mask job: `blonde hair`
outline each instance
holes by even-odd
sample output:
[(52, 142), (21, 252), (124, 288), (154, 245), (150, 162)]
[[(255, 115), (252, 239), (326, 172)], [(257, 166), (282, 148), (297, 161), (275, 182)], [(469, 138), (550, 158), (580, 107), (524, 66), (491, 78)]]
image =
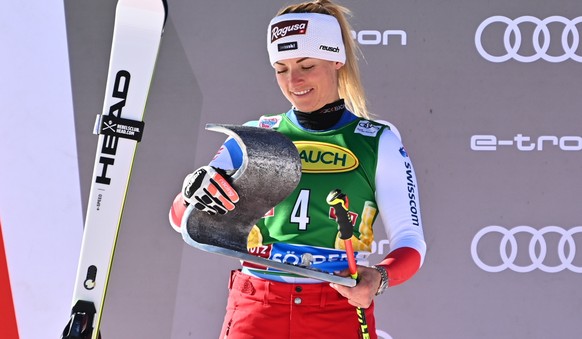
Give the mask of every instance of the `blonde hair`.
[(361, 51), (351, 36), (351, 27), (346, 17), (351, 15), (351, 11), (346, 7), (333, 3), (329, 0), (315, 0), (285, 7), (278, 12), (277, 16), (290, 13), (315, 13), (331, 15), (337, 19), (340, 25), (342, 33), (342, 38), (346, 51), (346, 61), (344, 65), (338, 72), (338, 89), (340, 97), (343, 98), (348, 109), (358, 116), (368, 119), (371, 118), (367, 108), (365, 92), (360, 79), (360, 73), (358, 63), (358, 54), (361, 55)]

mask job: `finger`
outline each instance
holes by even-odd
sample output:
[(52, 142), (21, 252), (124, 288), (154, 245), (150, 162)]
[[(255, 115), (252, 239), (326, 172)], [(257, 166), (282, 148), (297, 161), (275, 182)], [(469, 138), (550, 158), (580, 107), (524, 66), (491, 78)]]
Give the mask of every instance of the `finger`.
[(330, 286), (336, 290), (342, 297), (346, 298), (349, 304), (356, 307), (364, 307), (365, 305), (353, 299), (349, 298), (353, 296), (350, 292), (350, 288), (344, 287), (344, 286), (331, 283)]
[(219, 173), (215, 173), (212, 177), (212, 179), (220, 190), (234, 203), (238, 202), (239, 198), (238, 194), (232, 187), (225, 178), (220, 175)]
[(196, 202), (194, 205), (194, 207), (198, 210), (205, 212), (206, 212), (209, 214), (214, 215), (218, 212), (217, 211), (200, 202)]
[(198, 209), (206, 212), (210, 214), (225, 214), (227, 211), (220, 203), (218, 200), (209, 195), (208, 191), (204, 190), (206, 195), (198, 196), (194, 196), (198, 203), (194, 205)]
[(229, 200), (220, 192), (219, 191), (215, 185), (211, 183), (208, 187), (208, 193), (215, 198), (219, 200), (222, 205), (229, 211), (232, 211), (235, 207), (235, 205)]
[(204, 195), (200, 196), (205, 203), (205, 204), (210, 207), (216, 209), (219, 214), (224, 214), (228, 212), (228, 211), (223, 205), (219, 199), (211, 194), (208, 189), (205, 188), (203, 189)]
[(334, 288), (339, 294), (346, 298), (348, 298), (349, 294), (349, 289), (346, 287), (338, 284), (330, 283), (330, 287)]

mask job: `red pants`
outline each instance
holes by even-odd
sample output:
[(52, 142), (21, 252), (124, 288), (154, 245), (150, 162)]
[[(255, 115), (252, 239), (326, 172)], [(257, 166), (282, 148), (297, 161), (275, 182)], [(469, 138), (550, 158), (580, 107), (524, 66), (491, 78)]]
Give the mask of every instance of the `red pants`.
[[(233, 271), (230, 278), (228, 302), (220, 339), (256, 339), (260, 338), (279, 339), (301, 339), (305, 338), (332, 339), (357, 339), (362, 338), (361, 328), (355, 307), (349, 304), (346, 299), (326, 283), (318, 284), (292, 284), (275, 282), (256, 278), (246, 275), (238, 271)], [(369, 336), (372, 339), (377, 339), (375, 331), (374, 304), (365, 310)]]

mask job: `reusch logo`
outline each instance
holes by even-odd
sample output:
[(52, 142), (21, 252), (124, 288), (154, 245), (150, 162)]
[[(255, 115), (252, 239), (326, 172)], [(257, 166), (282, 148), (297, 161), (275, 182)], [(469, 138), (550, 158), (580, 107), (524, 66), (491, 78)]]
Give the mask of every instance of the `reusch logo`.
[(333, 173), (350, 171), (356, 169), (359, 165), (359, 161), (355, 155), (348, 149), (333, 144), (309, 141), (296, 141), (294, 143), (299, 152), (302, 164), (302, 172), (307, 173)]
[(271, 43), (281, 38), (288, 36), (294, 35), (305, 34), (307, 29), (308, 24), (308, 20), (288, 20), (286, 21), (282, 21), (271, 26)]
[(333, 47), (322, 45), (320, 45), (319, 49), (322, 50), (338, 53), (339, 53), (340, 50), (339, 47)]
[[(102, 166), (101, 174), (96, 177), (95, 182), (100, 184), (109, 185), (111, 180), (107, 175), (108, 166), (113, 166), (115, 159), (119, 137), (112, 135), (103, 134), (104, 137), (101, 149), (101, 155), (99, 159), (99, 162)], [(121, 100), (114, 104), (109, 109), (109, 115), (121, 118), (122, 110), (125, 105), (130, 81), (130, 73), (125, 70), (120, 70), (116, 75), (112, 96)]]

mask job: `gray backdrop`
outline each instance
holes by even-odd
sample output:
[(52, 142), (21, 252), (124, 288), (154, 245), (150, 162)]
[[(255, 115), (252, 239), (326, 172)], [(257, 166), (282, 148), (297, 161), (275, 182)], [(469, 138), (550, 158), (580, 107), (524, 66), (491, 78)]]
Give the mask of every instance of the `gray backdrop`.
[[(582, 258), (576, 253), (582, 216), (578, 194), (582, 189), (582, 132), (582, 72), (580, 40), (582, 9), (578, 0), (463, 1), (459, 0), (421, 1), (341, 1), (355, 12), (352, 23), (365, 58), (360, 65), (372, 113), (397, 125), (417, 170), (428, 251), (423, 268), (409, 283), (391, 289), (377, 301), (378, 332), (381, 338), (577, 338), (582, 329), (579, 319), (582, 300), (580, 289)], [(266, 113), (286, 111), (289, 106), (277, 87), (265, 48), (267, 22), (284, 3), (279, 1), (169, 0), (170, 11), (147, 109), (145, 136), (138, 150), (101, 325), (104, 338), (217, 338), (226, 304), (228, 270), (239, 267), (237, 260), (202, 252), (185, 244), (169, 226), (167, 212), (185, 174), (209, 161), (223, 139), (223, 135), (203, 130), (206, 123), (242, 123)], [(95, 114), (101, 112), (109, 57), (115, 1), (65, 0), (83, 203), (86, 207), (97, 138), (91, 134)], [(377, 227), (379, 245), (370, 262), (375, 262), (388, 251), (384, 233)]]

